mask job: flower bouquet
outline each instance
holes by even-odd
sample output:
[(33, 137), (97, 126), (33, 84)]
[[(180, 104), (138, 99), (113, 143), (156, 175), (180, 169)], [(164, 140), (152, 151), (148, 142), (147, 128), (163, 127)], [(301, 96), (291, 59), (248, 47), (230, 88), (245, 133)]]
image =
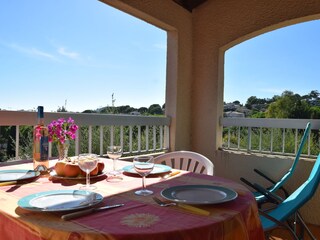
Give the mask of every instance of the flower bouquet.
[(59, 156), (59, 160), (65, 159), (66, 158), (68, 154), (69, 142), (70, 140), (74, 140), (76, 136), (76, 131), (78, 130), (78, 126), (74, 123), (74, 121), (70, 116), (67, 120), (63, 118), (60, 118), (57, 120), (52, 121), (48, 126), (49, 142), (56, 142), (58, 147)]

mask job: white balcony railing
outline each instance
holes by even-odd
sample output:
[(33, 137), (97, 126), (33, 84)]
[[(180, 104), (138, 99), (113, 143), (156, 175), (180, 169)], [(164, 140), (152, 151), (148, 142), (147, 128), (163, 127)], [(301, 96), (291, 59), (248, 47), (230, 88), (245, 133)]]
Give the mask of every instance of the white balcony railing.
[[(95, 153), (102, 155), (106, 153), (106, 142), (111, 145), (114, 144), (120, 144), (124, 147), (125, 151), (124, 155), (131, 155), (143, 153), (149, 153), (165, 151), (169, 149), (169, 138), (170, 118), (166, 117), (155, 117), (124, 115), (72, 113), (51, 113), (45, 112), (45, 121), (48, 123), (61, 117), (65, 118), (72, 117), (80, 128), (84, 128), (87, 133), (86, 137), (80, 136), (79, 131), (75, 142), (74, 153), (76, 155), (83, 151), (80, 146), (86, 145), (85, 151), (90, 152), (94, 149)], [(221, 118), (220, 123), (223, 128), (223, 141), (222, 148), (227, 150), (251, 152), (280, 155), (294, 155), (300, 142), (300, 140), (307, 122), (311, 122), (311, 133), (304, 149), (302, 155), (309, 157), (314, 157), (318, 155), (320, 151), (320, 120), (308, 119), (263, 119), (241, 118)], [(36, 123), (36, 112), (12, 111), (0, 111), (0, 126), (15, 126), (15, 158), (19, 159), (20, 140), (21, 134), (21, 126), (34, 126)], [(50, 144), (49, 156), (52, 157), (52, 145)], [(0, 130), (0, 140), (2, 134)]]
[(305, 157), (317, 157), (320, 151), (320, 120), (310, 119), (276, 119), (254, 118), (221, 118), (220, 123), (223, 128), (223, 144), (222, 148), (225, 149), (239, 151), (253, 152), (278, 155), (294, 155), (296, 152), (304, 130), (306, 126), (307, 122), (311, 122), (311, 131), (306, 144), (302, 153)]
[[(74, 154), (78, 155), (81, 151), (80, 147), (81, 141), (87, 141), (85, 150), (92, 152), (93, 147), (93, 142), (99, 142), (98, 152), (94, 152), (101, 155), (106, 154), (106, 142), (111, 145), (115, 144), (124, 146), (124, 155), (144, 153), (149, 153), (167, 150), (169, 145), (169, 136), (170, 118), (166, 117), (141, 116), (125, 115), (78, 113), (51, 113), (45, 112), (45, 120), (46, 124), (59, 118), (67, 118), (72, 117), (80, 128), (84, 128), (87, 132), (86, 139), (77, 132), (77, 136), (75, 141)], [(37, 112), (13, 111), (0, 111), (0, 126), (15, 126), (15, 158), (19, 159), (20, 140), (21, 130), (21, 126), (34, 126), (37, 121)], [(49, 142), (49, 156), (52, 157), (52, 146)], [(0, 140), (1, 138), (1, 130), (0, 132)]]

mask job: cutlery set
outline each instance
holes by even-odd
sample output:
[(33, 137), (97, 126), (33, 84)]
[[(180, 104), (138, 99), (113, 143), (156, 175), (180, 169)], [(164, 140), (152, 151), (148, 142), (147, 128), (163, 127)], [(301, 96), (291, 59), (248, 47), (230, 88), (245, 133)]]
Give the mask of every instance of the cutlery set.
[(118, 204), (114, 205), (110, 205), (96, 208), (92, 208), (75, 212), (67, 214), (61, 216), (61, 219), (66, 220), (70, 220), (79, 217), (91, 214), (97, 212), (106, 210), (123, 206), (125, 204)]
[[(115, 208), (120, 207), (125, 205), (123, 204), (117, 204), (115, 205), (107, 205), (107, 206), (91, 208), (70, 213), (62, 215), (61, 219), (66, 221), (69, 220), (95, 213), (97, 212)], [(202, 209), (200, 208), (185, 204), (180, 203), (168, 202), (164, 202), (158, 198), (156, 197), (151, 198), (158, 204), (162, 207), (176, 206), (196, 214), (207, 216), (209, 216), (211, 212)]]
[(169, 202), (164, 202), (158, 198), (157, 197), (153, 197), (153, 200), (162, 207), (176, 206), (191, 212), (194, 213), (201, 215), (208, 216), (210, 215), (210, 212), (197, 207), (181, 203)]

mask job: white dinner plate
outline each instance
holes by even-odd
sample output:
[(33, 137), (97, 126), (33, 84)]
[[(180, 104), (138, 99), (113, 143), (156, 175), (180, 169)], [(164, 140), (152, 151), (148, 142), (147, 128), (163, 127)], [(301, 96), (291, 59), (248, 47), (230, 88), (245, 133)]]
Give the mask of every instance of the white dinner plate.
[[(173, 169), (171, 167), (166, 165), (160, 164), (155, 164), (153, 169), (150, 174), (160, 174), (169, 172)], [(133, 174), (138, 174), (135, 170), (133, 165), (130, 165), (123, 168), (124, 173), (125, 172)]]
[[(80, 179), (85, 180), (86, 178), (86, 176), (78, 175), (80, 176), (74, 177), (69, 177), (61, 176), (57, 175), (57, 174), (54, 170), (50, 172), (51, 177), (56, 179), (60, 179), (63, 180), (61, 179), (76, 180), (82, 180)], [(107, 174), (104, 172), (101, 173), (96, 175), (94, 175), (90, 176), (90, 179), (93, 179), (101, 177)]]
[(36, 178), (40, 175), (40, 172), (32, 170), (0, 170), (0, 182), (14, 181), (31, 180), (35, 179)]
[(223, 187), (218, 186), (204, 185), (179, 185), (181, 186), (176, 186), (165, 189), (160, 194), (165, 198), (171, 201), (189, 204), (214, 204), (226, 202), (233, 200), (238, 196), (237, 192), (231, 189)]
[(103, 200), (103, 196), (97, 193), (89, 191), (79, 190), (56, 190), (54, 191), (49, 191), (32, 194), (22, 198), (18, 202), (18, 206), (25, 209), (33, 211), (47, 212), (66, 211), (80, 209), (88, 207), (93, 206), (99, 203)]

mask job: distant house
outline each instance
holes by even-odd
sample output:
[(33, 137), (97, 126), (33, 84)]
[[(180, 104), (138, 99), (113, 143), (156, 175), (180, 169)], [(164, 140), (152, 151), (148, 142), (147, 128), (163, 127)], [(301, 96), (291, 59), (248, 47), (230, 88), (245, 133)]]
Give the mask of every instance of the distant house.
[(233, 111), (237, 109), (240, 105), (238, 105), (234, 103), (226, 103), (224, 106), (224, 111)]
[(141, 113), (137, 111), (134, 111), (130, 112), (130, 115), (141, 115)]
[(235, 118), (244, 118), (245, 116), (245, 114), (243, 113), (238, 112), (234, 111), (229, 111), (224, 113), (224, 117)]

